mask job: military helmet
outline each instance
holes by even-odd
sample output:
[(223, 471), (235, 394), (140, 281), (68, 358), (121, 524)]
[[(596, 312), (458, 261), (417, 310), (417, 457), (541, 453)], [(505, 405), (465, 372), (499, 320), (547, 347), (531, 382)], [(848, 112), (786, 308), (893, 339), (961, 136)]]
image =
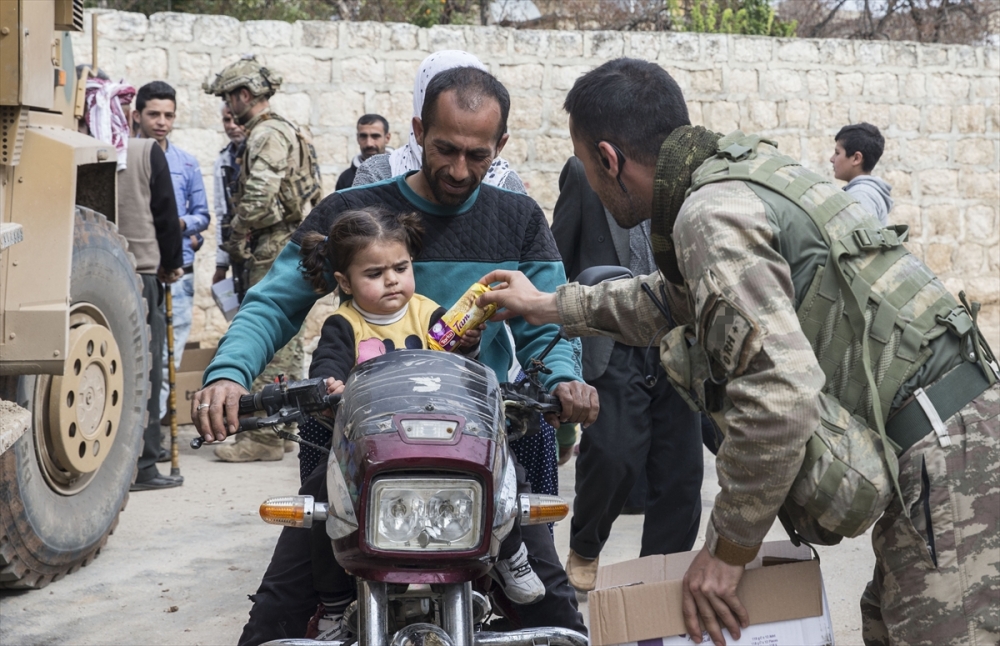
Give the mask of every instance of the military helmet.
[(279, 89), (282, 82), (282, 77), (259, 63), (254, 55), (248, 55), (229, 65), (219, 72), (211, 82), (207, 81), (201, 86), (206, 93), (222, 97), (242, 87), (246, 87), (254, 97), (270, 97)]

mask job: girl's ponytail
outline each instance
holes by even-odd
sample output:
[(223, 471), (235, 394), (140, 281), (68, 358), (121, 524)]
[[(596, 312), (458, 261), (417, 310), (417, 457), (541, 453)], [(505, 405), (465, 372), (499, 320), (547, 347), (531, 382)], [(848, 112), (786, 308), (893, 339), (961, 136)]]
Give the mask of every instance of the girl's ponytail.
[(325, 294), (333, 290), (337, 285), (330, 286), (326, 278), (328, 271), (328, 238), (319, 232), (310, 232), (303, 237), (300, 248), (301, 259), (300, 264), (301, 271), (317, 293)]
[(422, 238), (425, 230), (418, 215), (412, 211), (407, 213), (401, 213), (396, 216), (396, 223), (405, 231), (406, 245), (412, 257), (416, 258), (421, 252), (423, 247)]

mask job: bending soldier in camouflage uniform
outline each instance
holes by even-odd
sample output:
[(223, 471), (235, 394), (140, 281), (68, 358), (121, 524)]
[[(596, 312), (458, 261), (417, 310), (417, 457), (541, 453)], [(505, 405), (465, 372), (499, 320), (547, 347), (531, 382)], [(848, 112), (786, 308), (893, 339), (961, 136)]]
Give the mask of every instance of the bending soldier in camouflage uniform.
[[(479, 299), (506, 307), (500, 318), (521, 314), (532, 324), (563, 322), (571, 335), (606, 335), (633, 346), (661, 342), (661, 359), (676, 388), (719, 421), (726, 435), (716, 461), (720, 484), (704, 547), (685, 574), (683, 610), (688, 631), (698, 643), (704, 627), (716, 644), (723, 644), (722, 625), (736, 638), (750, 619), (734, 591), (776, 516), (806, 539), (829, 544), (864, 532), (884, 509), (872, 532), (877, 567), (861, 601), (863, 634), (866, 644), (996, 644), (1000, 638), (1000, 423), (996, 361), (975, 325), (976, 306), (959, 305), (927, 267), (904, 248), (905, 226), (884, 228), (852, 198), (758, 138), (738, 132), (725, 136), (690, 126), (681, 90), (663, 69), (643, 61), (619, 58), (579, 78), (566, 99), (575, 154), (583, 161), (588, 180), (620, 225), (629, 228), (650, 217), (658, 274), (586, 288), (573, 283), (544, 295), (516, 272), (496, 271), (482, 280), (508, 284)], [(816, 489), (836, 494), (803, 499), (800, 486), (820, 466), (813, 451), (829, 424), (860, 427), (870, 442), (866, 455), (850, 457), (850, 463), (874, 456), (879, 476), (869, 493), (843, 490), (853, 474), (829, 468)], [(830, 514), (846, 519), (831, 525)]]
[[(310, 207), (318, 202), (321, 192), (314, 152), (297, 127), (270, 109), (268, 100), (279, 88), (283, 79), (250, 57), (229, 65), (204, 87), (206, 92), (224, 98), (238, 124), (244, 127), (247, 137), (240, 163), (239, 187), (233, 198), (235, 210), (230, 226), (231, 233), (223, 248), (234, 259), (240, 259), (249, 265), (249, 287), (253, 286), (263, 278), (302, 220)], [(283, 440), (270, 431), (250, 431), (236, 436), (237, 443), (217, 447), (214, 454), (223, 461), (234, 462), (283, 459)], [(251, 387), (255, 391), (282, 375), (290, 381), (303, 378), (303, 341), (301, 332), (277, 352)]]

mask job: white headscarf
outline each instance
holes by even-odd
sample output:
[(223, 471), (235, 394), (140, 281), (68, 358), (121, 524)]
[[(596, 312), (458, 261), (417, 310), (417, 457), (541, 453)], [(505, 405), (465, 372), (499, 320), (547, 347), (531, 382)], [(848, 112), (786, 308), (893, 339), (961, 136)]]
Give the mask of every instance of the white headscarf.
[(86, 82), (85, 109), (85, 120), (92, 136), (115, 147), (118, 152), (117, 171), (126, 169), (127, 150), (130, 129), (119, 99), (126, 99), (130, 102), (137, 90), (123, 80), (116, 82), (99, 78), (89, 78)]
[[(473, 67), (484, 71), (488, 71), (481, 61), (470, 53), (459, 50), (444, 50), (432, 54), (423, 60), (417, 72), (413, 93), (413, 117), (421, 117), (427, 88), (431, 80), (439, 73), (459, 67)], [(392, 177), (422, 168), (422, 149), (416, 140), (411, 121), (409, 133), (409, 139), (407, 144), (391, 152), (389, 159)], [(492, 164), (482, 182), (499, 186), (511, 170), (508, 162), (498, 157)]]

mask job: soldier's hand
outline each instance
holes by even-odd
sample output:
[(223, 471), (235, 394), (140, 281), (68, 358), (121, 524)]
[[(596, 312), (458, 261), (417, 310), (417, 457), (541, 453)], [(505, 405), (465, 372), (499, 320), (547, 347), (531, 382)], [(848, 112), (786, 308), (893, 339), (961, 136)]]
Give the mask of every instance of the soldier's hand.
[(731, 565), (717, 558), (704, 547), (688, 568), (683, 580), (682, 612), (688, 634), (695, 643), (701, 643), (703, 629), (707, 631), (715, 646), (726, 646), (722, 631), (722, 626), (728, 629), (735, 640), (740, 639), (741, 629), (749, 626), (749, 615), (736, 594), (736, 589), (745, 570), (744, 566)]
[(600, 410), (598, 395), (595, 388), (583, 382), (574, 381), (559, 383), (551, 393), (558, 397), (562, 406), (562, 412), (554, 423), (547, 419), (552, 426), (557, 427), (562, 423), (580, 423), (585, 427), (596, 421)]
[(225, 440), (227, 435), (235, 433), (238, 429), (239, 398), (248, 393), (247, 389), (233, 381), (221, 379), (196, 392), (192, 400), (191, 416), (195, 426), (205, 443)]
[(216, 269), (212, 279), (212, 285), (222, 281), (226, 279), (227, 275), (227, 268), (221, 267)]
[(493, 285), (493, 290), (478, 297), (477, 303), (481, 308), (489, 304), (496, 304), (502, 309), (490, 319), (494, 321), (506, 320), (520, 315), (533, 325), (541, 325), (549, 323), (561, 323), (554, 294), (539, 291), (523, 272), (504, 270), (496, 270), (477, 281), (486, 285)]

